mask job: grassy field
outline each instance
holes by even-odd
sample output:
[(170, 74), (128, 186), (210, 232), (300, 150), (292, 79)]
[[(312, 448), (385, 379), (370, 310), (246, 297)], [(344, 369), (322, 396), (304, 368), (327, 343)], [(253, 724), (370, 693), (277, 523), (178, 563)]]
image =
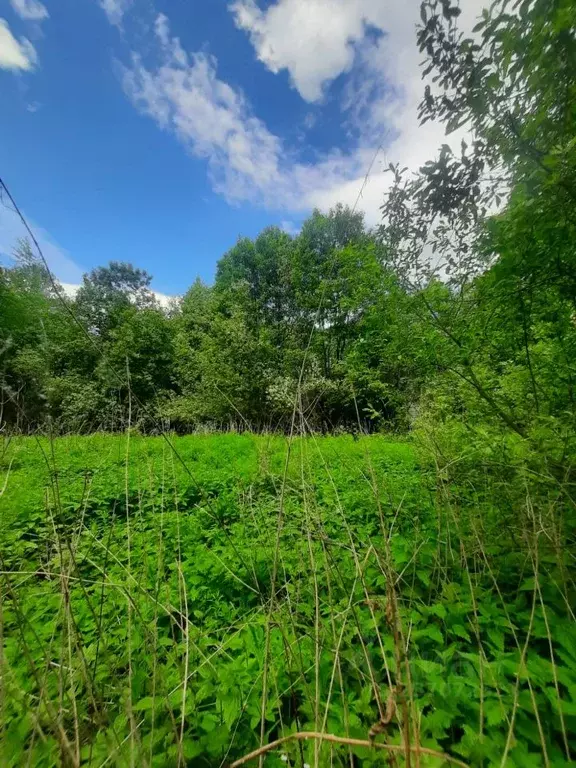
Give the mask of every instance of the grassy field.
[(570, 605), (573, 586), (561, 560), (530, 548), (498, 549), (505, 531), (491, 528), (491, 501), (438, 481), (412, 444), (376, 437), (297, 438), (289, 445), (287, 438), (229, 434), (173, 438), (172, 447), (163, 438), (101, 435), (55, 439), (15, 438), (3, 443), (0, 468), (1, 633), (0, 766), (238, 766), (250, 752), (292, 734), (301, 734), (252, 759), (252, 764), (381, 766), (506, 765), (517, 766), (568, 765), (576, 747), (576, 635)]

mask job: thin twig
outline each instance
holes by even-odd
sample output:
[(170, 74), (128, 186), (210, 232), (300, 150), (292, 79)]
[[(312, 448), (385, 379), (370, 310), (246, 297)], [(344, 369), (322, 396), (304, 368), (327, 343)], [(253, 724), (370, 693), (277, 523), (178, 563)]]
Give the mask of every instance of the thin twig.
[[(312, 739), (318, 739), (328, 742), (358, 747), (379, 749), (399, 753), (405, 753), (406, 745), (394, 745), (370, 742), (369, 740), (340, 737), (333, 734), (309, 731), (295, 733), (285, 737), (278, 739), (251, 752), (230, 764), (228, 768), (236, 768), (288, 742)], [(418, 746), (410, 746), (409, 750), (414, 753), (425, 754), (448, 762), (461, 768), (469, 768), (467, 764), (447, 754), (429, 748)]]

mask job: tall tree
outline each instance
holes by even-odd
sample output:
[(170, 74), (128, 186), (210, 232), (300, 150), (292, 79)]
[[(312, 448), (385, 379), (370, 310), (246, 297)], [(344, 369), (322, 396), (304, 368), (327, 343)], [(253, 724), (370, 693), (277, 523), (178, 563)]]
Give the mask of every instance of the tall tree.
[(83, 282), (76, 296), (75, 309), (90, 331), (100, 336), (106, 336), (114, 326), (119, 323), (123, 312), (132, 308), (139, 309), (156, 307), (156, 300), (150, 288), (151, 277), (146, 271), (133, 267), (130, 263), (111, 261), (107, 267), (98, 267), (83, 277)]
[[(440, 119), (449, 131), (466, 126), (475, 137), (468, 147), (464, 141), (459, 155), (445, 145), (437, 159), (427, 162), (416, 179), (408, 182), (398, 169), (384, 209), (385, 219), (381, 232), (391, 260), (400, 268), (406, 284), (419, 287), (417, 308), (430, 331), (431, 348), (439, 372), (444, 372), (449, 389), (465, 400), (478, 417), (492, 418), (521, 436), (531, 434), (544, 416), (574, 413), (574, 328), (569, 319), (574, 312), (576, 261), (574, 238), (576, 231), (576, 122), (574, 69), (576, 42), (572, 33), (576, 19), (573, 3), (525, 0), (508, 13), (508, 2), (497, 2), (484, 14), (471, 39), (458, 31), (459, 9), (446, 0), (423, 3), (419, 45), (427, 58), (425, 73), (433, 73), (434, 88), (427, 87), (421, 107), (422, 120)], [(450, 291), (434, 288), (434, 274), (449, 274)], [(551, 378), (552, 359), (557, 373)]]

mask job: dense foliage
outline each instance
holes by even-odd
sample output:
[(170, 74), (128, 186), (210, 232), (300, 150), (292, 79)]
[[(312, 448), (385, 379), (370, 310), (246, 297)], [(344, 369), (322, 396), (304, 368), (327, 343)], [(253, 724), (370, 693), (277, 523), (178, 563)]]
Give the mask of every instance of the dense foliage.
[[(434, 80), (426, 86), (420, 117), (444, 121), (448, 131), (468, 130), (459, 155), (447, 145), (412, 178), (392, 166), (392, 186), (383, 207), (383, 225), (375, 232), (366, 232), (361, 214), (340, 206), (326, 214), (315, 211), (295, 238), (272, 226), (253, 240), (242, 238), (219, 262), (213, 287), (197, 281), (168, 313), (159, 308), (150, 289), (150, 275), (125, 263), (113, 263), (87, 274), (75, 299), (66, 307), (57, 288), (24, 240), (16, 249), (16, 266), (0, 273), (2, 308), (0, 323), (3, 424), (23, 430), (49, 426), (53, 432), (123, 429), (128, 422), (149, 431), (164, 423), (184, 432), (202, 425), (287, 429), (291, 423), (296, 391), (310, 427), (327, 430), (360, 423), (366, 430), (382, 425), (404, 430), (432, 391), (433, 407), (447, 407), (452, 414), (473, 410), (475, 419), (503, 424), (522, 436), (543, 423), (557, 434), (574, 415), (576, 164), (575, 10), (571, 1), (525, 0), (514, 5), (502, 0), (478, 23), (473, 40), (462, 37), (456, 24), (460, 11), (446, 0), (423, 2), (418, 42), (425, 59), (424, 72)], [(450, 405), (438, 394), (449, 391)]]
[[(405, 295), (383, 257), (383, 249), (376, 236), (365, 232), (362, 215), (340, 206), (326, 215), (315, 212), (295, 239), (277, 228), (268, 228), (253, 241), (243, 237), (219, 262), (213, 287), (197, 281), (169, 311), (159, 308), (149, 287), (151, 277), (127, 264), (114, 263), (87, 274), (77, 295), (68, 308), (24, 241), (15, 251), (16, 265), (2, 274), (2, 289), (16, 307), (2, 316), (4, 422), (23, 430), (49, 425), (56, 432), (124, 429), (128, 421), (146, 431), (168, 424), (182, 432), (206, 425), (285, 429), (291, 420), (295, 387), (300, 379), (302, 404), (309, 411), (310, 425), (328, 430), (357, 423), (356, 410), (397, 425), (404, 424), (409, 394), (418, 385), (408, 375), (409, 362), (395, 361), (403, 338), (389, 332), (398, 321)], [(388, 341), (379, 334), (379, 352), (367, 353), (364, 335), (376, 333), (387, 324)]]
[[(0, 600), (2, 765), (225, 765), (284, 735), (313, 731), (265, 754), (268, 763), (329, 765), (569, 765), (576, 753), (575, 517), (576, 371), (576, 6), (572, 0), (496, 0), (468, 39), (458, 31), (459, 8), (446, 0), (425, 0), (418, 35), (426, 80), (420, 119), (441, 121), (461, 142), (458, 151), (448, 144), (414, 176), (393, 165), (380, 228), (368, 232), (359, 213), (344, 207), (311, 215), (296, 238), (270, 227), (253, 240), (243, 238), (219, 261), (213, 286), (197, 281), (168, 311), (156, 304), (149, 275), (127, 263), (112, 263), (87, 274), (75, 299), (68, 302), (25, 240), (17, 246), (15, 267), (0, 272), (1, 586)], [(228, 429), (264, 435), (172, 435)]]
[(563, 537), (562, 524), (544, 511), (558, 501), (555, 489), (543, 481), (530, 490), (530, 506), (518, 506), (503, 532), (502, 510), (487, 481), (473, 490), (439, 482), (435, 471), (417, 462), (413, 446), (376, 437), (298, 438), (288, 446), (286, 438), (243, 435), (175, 437), (173, 450), (159, 437), (97, 435), (55, 439), (15, 438), (5, 451), (1, 466), (12, 473), (1, 500), (4, 658), (2, 766), (104, 765), (215, 766), (232, 763), (261, 744), (295, 732), (316, 731), (365, 741), (364, 748), (328, 743), (288, 743), (266, 756), (266, 765), (282, 765), (282, 753), (294, 764), (347, 765), (353, 752), (357, 765), (390, 765), (390, 753), (370, 746), (371, 728), (375, 743), (397, 748), (395, 765), (443, 766), (447, 758), (406, 752), (401, 744), (449, 754), (462, 765), (565, 766), (576, 751), (576, 627), (566, 602), (573, 589), (570, 553), (556, 551)]

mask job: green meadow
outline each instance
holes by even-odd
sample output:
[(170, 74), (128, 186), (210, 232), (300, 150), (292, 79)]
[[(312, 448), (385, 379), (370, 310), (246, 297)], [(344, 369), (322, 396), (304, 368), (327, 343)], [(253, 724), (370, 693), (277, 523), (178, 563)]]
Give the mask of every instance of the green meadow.
[(566, 599), (567, 585), (560, 562), (542, 552), (536, 565), (525, 548), (501, 554), (505, 536), (486, 491), (485, 499), (452, 485), (444, 486), (420, 458), (418, 445), (378, 437), (277, 437), (230, 434), (162, 438), (95, 434), (87, 437), (15, 438), (3, 442), (1, 507), (2, 765), (237, 766), (258, 747), (303, 731), (329, 735), (325, 738), (292, 738), (265, 753), (266, 765), (489, 765), (506, 757), (506, 765), (568, 764), (564, 756), (576, 719), (576, 635)]

